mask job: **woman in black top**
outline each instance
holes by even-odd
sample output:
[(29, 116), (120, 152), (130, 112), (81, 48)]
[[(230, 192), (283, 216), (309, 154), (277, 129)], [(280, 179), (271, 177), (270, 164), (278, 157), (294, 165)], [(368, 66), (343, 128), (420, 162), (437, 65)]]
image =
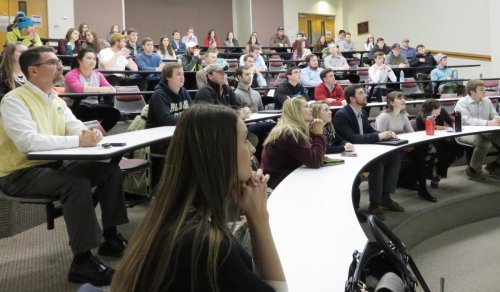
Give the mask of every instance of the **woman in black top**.
[[(285, 278), (270, 230), (267, 206), (267, 182), (270, 176), (262, 174), (262, 170), (252, 172), (250, 157), (255, 150), (247, 140), (247, 128), (237, 113), (225, 106), (196, 104), (184, 113), (178, 122), (167, 153), (165, 167), (151, 206), (142, 223), (131, 240), (113, 278), (111, 291), (280, 291), (286, 287)], [(252, 271), (252, 259), (235, 240), (228, 227), (227, 208), (231, 199), (245, 212), (252, 240), (253, 260), (260, 273), (260, 277)]]
[[(428, 165), (428, 176), (431, 177), (431, 187), (436, 189), (441, 178), (447, 177), (447, 171), (450, 165), (460, 157), (463, 155), (463, 147), (456, 143), (454, 139), (440, 139), (429, 144), (430, 153), (434, 153), (430, 158)], [(433, 116), (435, 119), (435, 129), (442, 130), (448, 127), (452, 127), (454, 123), (452, 118), (444, 108), (442, 108), (440, 102), (434, 99), (427, 99), (422, 105), (422, 109), (416, 118), (416, 131), (425, 131), (425, 120), (427, 116)]]

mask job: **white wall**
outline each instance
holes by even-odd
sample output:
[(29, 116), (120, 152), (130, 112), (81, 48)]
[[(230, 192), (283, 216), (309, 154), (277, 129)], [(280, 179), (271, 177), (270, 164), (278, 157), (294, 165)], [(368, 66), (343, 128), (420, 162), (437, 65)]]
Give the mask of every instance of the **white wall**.
[(48, 21), (48, 34), (49, 38), (64, 38), (68, 29), (75, 26), (74, 15), (74, 6), (73, 1), (63, 0), (47, 0), (48, 20), (42, 20), (44, 21)]
[(285, 32), (291, 40), (294, 40), (296, 35), (298, 31), (298, 14), (301, 13), (317, 14), (328, 15), (336, 15), (336, 28), (340, 26), (338, 25), (343, 22), (341, 15), (337, 15), (338, 13), (337, 4), (337, 0), (320, 1), (314, 0), (283, 0), (284, 20), (284, 24)]
[(232, 0), (233, 25), (233, 32), (239, 41), (240, 46), (244, 46), (244, 45), (248, 39), (247, 35), (248, 37), (252, 33), (251, 0)]
[[(342, 0), (342, 12), (346, 28), (351, 32), (357, 44), (361, 44), (367, 35), (357, 35), (357, 22), (369, 21), (370, 34), (376, 37), (383, 37), (388, 44), (401, 41), (402, 37), (409, 37), (411, 47), (423, 42), (428, 49), (489, 55), (493, 53), (490, 38), (499, 37), (490, 32), (490, 13), (498, 13), (499, 4), (492, 0), (441, 0), (437, 1), (423, 0), (416, 2), (412, 0)], [(481, 72), (484, 77), (491, 76), (491, 66), (490, 62), (468, 61), (461, 59), (450, 59), (449, 64), (462, 64), (471, 63), (484, 65), (478, 68), (468, 68), (460, 69), (461, 77), (467, 78), (472, 77), (478, 77)], [(490, 2), (495, 4), (497, 10), (493, 12)], [(500, 48), (500, 43), (496, 50)]]
[(500, 77), (500, 36), (497, 29), (500, 28), (500, 17), (497, 16), (500, 10), (500, 1), (496, 0), (489, 0), (489, 17), (490, 21), (489, 28), (498, 28), (496, 29), (490, 29), (489, 34), (484, 36), (490, 39), (491, 43), (491, 47), (490, 50), (492, 59), (491, 66), (491, 75), (487, 77)]

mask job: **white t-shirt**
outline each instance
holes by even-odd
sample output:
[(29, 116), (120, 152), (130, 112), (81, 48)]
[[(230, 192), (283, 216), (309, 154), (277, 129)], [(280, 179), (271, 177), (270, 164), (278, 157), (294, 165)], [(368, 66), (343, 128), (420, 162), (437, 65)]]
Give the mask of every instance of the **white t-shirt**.
[[(98, 55), (99, 63), (99, 69), (105, 70), (103, 69), (105, 69), (102, 65), (102, 63), (113, 58), (116, 53), (110, 48), (105, 48), (100, 51)], [(119, 56), (114, 66), (110, 69), (108, 70), (124, 71), (126, 66), (127, 64), (128, 66), (128, 61), (126, 57), (124, 56)], [(112, 74), (121, 77), (125, 75), (123, 74)]]

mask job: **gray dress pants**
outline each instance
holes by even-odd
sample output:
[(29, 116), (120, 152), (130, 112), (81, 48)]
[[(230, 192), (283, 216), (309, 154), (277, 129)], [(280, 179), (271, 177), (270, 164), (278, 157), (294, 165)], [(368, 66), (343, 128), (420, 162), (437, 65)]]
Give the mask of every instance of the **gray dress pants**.
[[(376, 205), (383, 201), (390, 201), (390, 194), (395, 192), (397, 185), (401, 163), (399, 151), (393, 151), (377, 159), (368, 164), (363, 170), (371, 172), (368, 178), (369, 190), (369, 199), (371, 204)], [(359, 187), (361, 180), (358, 175), (353, 184), (352, 194), (353, 198), (353, 204), (355, 209), (359, 209), (360, 195)]]
[[(489, 133), (483, 133), (475, 135), (459, 136), (461, 137), (456, 138), (463, 143), (474, 146), (474, 150), (469, 165), (476, 171), (481, 171), (483, 163), (487, 155), (492, 150), (493, 146), (500, 149), (500, 134), (496, 132), (491, 132)], [(500, 155), (496, 157), (496, 162), (500, 164)]]
[(74, 254), (78, 254), (96, 247), (104, 241), (99, 223), (95, 213), (92, 196), (92, 187), (97, 186), (94, 193), (101, 207), (102, 213), (102, 228), (108, 228), (127, 223), (128, 219), (123, 192), (121, 172), (118, 165), (109, 163), (92, 161), (65, 161), (61, 163), (55, 163), (18, 170), (5, 177), (0, 177), (0, 188), (11, 196), (45, 195), (58, 197), (62, 204), (63, 214), (66, 224), (69, 237), (69, 243)]

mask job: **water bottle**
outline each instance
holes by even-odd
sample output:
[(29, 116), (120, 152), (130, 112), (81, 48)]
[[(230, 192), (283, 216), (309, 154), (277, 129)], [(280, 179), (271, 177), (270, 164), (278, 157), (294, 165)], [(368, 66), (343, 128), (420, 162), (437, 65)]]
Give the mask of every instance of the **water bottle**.
[(459, 111), (455, 111), (455, 122), (454, 124), (455, 128), (455, 132), (461, 132), (462, 130), (462, 119), (461, 112)]
[(425, 125), (426, 135), (434, 135), (435, 127), (435, 121), (433, 116), (427, 116), (426, 120), (425, 121)]
[(458, 71), (455, 69), (453, 69), (452, 72), (452, 79), (458, 79)]
[(403, 87), (403, 83), (401, 82), (405, 82), (404, 72), (401, 68), (399, 79), (400, 83), (400, 88), (402, 89)]
[(73, 45), (71, 43), (67, 43), (66, 46), (67, 55), (73, 55)]

